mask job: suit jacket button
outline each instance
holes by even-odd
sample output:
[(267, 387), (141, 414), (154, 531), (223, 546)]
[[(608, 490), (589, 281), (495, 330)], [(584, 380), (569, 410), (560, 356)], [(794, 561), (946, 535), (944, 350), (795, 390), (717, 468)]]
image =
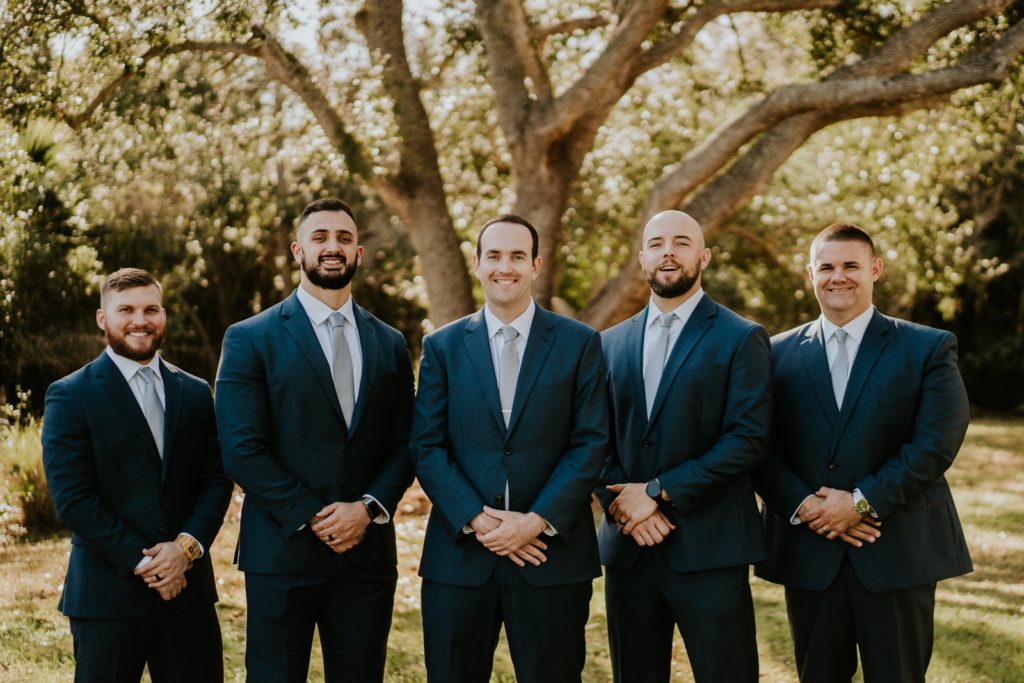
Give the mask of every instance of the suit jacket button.
[(642, 443), (642, 447), (646, 449), (651, 447), (651, 442), (647, 441), (645, 441)]
[(832, 473), (836, 471), (838, 469), (838, 465), (834, 462), (829, 464), (827, 468), (828, 472)]
[(507, 456), (511, 455), (513, 451), (511, 447), (506, 447), (504, 450), (504, 454)]
[(504, 496), (499, 494), (494, 497), (495, 503), (500, 505), (504, 503)]

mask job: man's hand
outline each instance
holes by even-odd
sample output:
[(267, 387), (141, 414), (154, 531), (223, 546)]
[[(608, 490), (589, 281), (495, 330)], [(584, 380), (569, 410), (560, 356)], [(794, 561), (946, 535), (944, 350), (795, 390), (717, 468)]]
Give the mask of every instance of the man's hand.
[(652, 546), (660, 543), (676, 528), (660, 509), (656, 509), (655, 513), (635, 526), (629, 535), (641, 546)]
[(534, 538), (517, 550), (506, 555), (510, 560), (522, 568), (528, 563), (537, 566), (546, 561), (547, 557), (542, 551), (547, 548), (546, 544), (539, 538)]
[[(546, 545), (538, 538), (548, 526), (544, 519), (535, 513), (521, 513), (494, 509), (484, 506), (483, 513), (500, 521), (499, 527), (483, 535), (478, 534), (477, 539), (489, 550), (501, 556), (509, 556), (515, 553), (520, 560), (531, 561), (521, 553), (516, 553), (529, 544), (536, 550), (546, 549)], [(527, 550), (526, 554), (535, 559), (540, 559), (535, 551)], [(539, 561), (544, 561), (545, 557)]]
[(157, 590), (161, 598), (165, 601), (169, 601), (177, 597), (186, 586), (187, 582), (185, 575), (181, 575), (160, 587), (155, 584), (150, 586)]
[(848, 544), (858, 548), (862, 547), (864, 542), (873, 543), (881, 536), (881, 532), (877, 527), (881, 526), (881, 521), (869, 517), (863, 519), (855, 525), (851, 527), (844, 533), (838, 535), (833, 532), (829, 533), (827, 537), (830, 540), (836, 538)]
[(646, 483), (625, 483), (606, 486), (607, 490), (618, 494), (609, 507), (608, 512), (618, 523), (624, 526), (623, 532), (631, 535), (636, 525), (653, 515), (658, 509), (658, 504), (646, 492)]
[(326, 506), (314, 515), (318, 520), (311, 525), (311, 530), (336, 553), (343, 553), (358, 545), (362, 540), (371, 521), (367, 513), (366, 506), (361, 502), (335, 502)]
[(490, 516), (485, 512), (481, 512), (470, 521), (469, 525), (478, 537), (486, 534), (498, 528), (501, 523), (500, 519)]
[(830, 539), (834, 539), (859, 523), (864, 519), (855, 509), (851, 492), (822, 486), (815, 494), (816, 498), (802, 504), (801, 509), (807, 509), (799, 514), (801, 521), (808, 525), (809, 529)]
[(149, 586), (159, 590), (169, 586), (179, 578), (183, 578), (185, 572), (192, 566), (180, 545), (173, 541), (160, 543), (142, 551), (144, 556), (152, 558), (149, 562), (134, 569), (134, 573), (142, 578)]

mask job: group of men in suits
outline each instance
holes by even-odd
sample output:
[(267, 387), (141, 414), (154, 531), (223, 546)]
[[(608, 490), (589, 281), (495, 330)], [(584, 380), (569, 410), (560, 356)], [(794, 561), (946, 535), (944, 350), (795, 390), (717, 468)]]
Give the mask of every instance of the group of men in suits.
[[(923, 681), (931, 652), (935, 581), (970, 571), (970, 560), (945, 478), (967, 429), (967, 404), (952, 335), (883, 316), (872, 307), (872, 288), (883, 268), (868, 235), (854, 225), (832, 224), (813, 240), (808, 271), (823, 314), (818, 320), (776, 337), (712, 300), (700, 284), (711, 257), (700, 224), (677, 210), (657, 214), (644, 228), (639, 264), (651, 288), (651, 302), (639, 314), (602, 333), (537, 306), (530, 289), (542, 266), (537, 232), (527, 220), (507, 213), (482, 226), (472, 265), (486, 298), (481, 310), (424, 337), (417, 392), (405, 339), (353, 302), (351, 282), (363, 255), (352, 210), (338, 199), (322, 199), (303, 210), (291, 251), (301, 270), (300, 285), (288, 299), (227, 330), (213, 407), (208, 385), (159, 359), (166, 318), (157, 280), (137, 268), (117, 271), (104, 282), (97, 319), (109, 345), (97, 360), (50, 386), (44, 418), (44, 464), (57, 510), (74, 534), (61, 608), (71, 621), (78, 681), (137, 681), (147, 663), (154, 682), (223, 679), (214, 579), (209, 554), (235, 480), (246, 492), (236, 556), (247, 591), (246, 664), (248, 681), (306, 681), (314, 628), (320, 633), (326, 680), (382, 681), (396, 582), (395, 507), (415, 475), (432, 501), (420, 566), (426, 668), (430, 681), (487, 682), (502, 625), (519, 680), (580, 681), (593, 581), (604, 565), (610, 651), (615, 681), (668, 681), (674, 629), (679, 628), (697, 681), (755, 681), (759, 667), (748, 568), (784, 586), (801, 681), (849, 681), (861, 656), (866, 681)], [(593, 491), (604, 509), (598, 534), (590, 508)]]

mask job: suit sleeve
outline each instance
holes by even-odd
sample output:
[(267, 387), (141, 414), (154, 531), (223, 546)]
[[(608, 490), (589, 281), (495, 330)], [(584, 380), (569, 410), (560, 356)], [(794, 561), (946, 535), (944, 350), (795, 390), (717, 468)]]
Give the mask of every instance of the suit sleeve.
[(285, 537), (295, 534), (308, 520), (326, 504), (286, 468), (271, 450), (271, 419), (267, 380), (264, 366), (250, 339), (241, 327), (230, 327), (225, 336), (216, 385), (216, 414), (224, 469), (245, 491), (248, 503), (261, 506)]
[(390, 431), (387, 451), (384, 455), (385, 461), (366, 493), (372, 496), (387, 509), (392, 517), (402, 496), (411, 484), (414, 476), (409, 453), (409, 439), (414, 390), (412, 366), (405, 342), (401, 340), (392, 345), (400, 378), (398, 394), (392, 397), (393, 418)]
[[(608, 421), (609, 435), (602, 470), (594, 493), (606, 515), (609, 507), (617, 496), (605, 488), (607, 485), (625, 483), (629, 480), (621, 464), (616, 446), (617, 440), (615, 418), (615, 411), (610, 409), (613, 404), (611, 377), (609, 372), (606, 376), (606, 399), (608, 407)], [(616, 521), (609, 516), (608, 518), (611, 523)]]
[(757, 326), (747, 332), (738, 347), (729, 368), (721, 434), (713, 446), (697, 458), (689, 459), (657, 476), (677, 511), (686, 512), (696, 507), (720, 488), (741, 475), (748, 473), (761, 463), (765, 456), (771, 421), (771, 356), (769, 339), (763, 327)]
[(414, 405), (412, 433), (410, 439), (416, 474), (429, 497), (442, 513), (453, 535), (458, 536), (466, 525), (484, 509), (484, 501), (450, 453), (450, 439), (447, 415), (449, 410), (448, 380), (444, 364), (433, 347), (432, 338), (425, 337), (419, 370), (419, 382)]
[[(573, 425), (567, 449), (529, 509), (541, 516), (556, 530), (563, 533), (574, 527), (583, 504), (589, 500), (600, 475), (609, 442), (608, 415), (607, 373), (598, 332), (592, 332), (578, 361), (573, 396)], [(593, 524), (588, 517), (587, 524)]]
[(191, 535), (200, 542), (204, 549), (208, 552), (221, 526), (230, 501), (233, 484), (224, 471), (221, 461), (213, 399), (208, 386), (204, 382), (202, 395), (199, 400), (205, 401), (207, 418), (205, 429), (207, 433), (206, 447), (205, 470), (194, 474), (202, 478), (204, 483), (193, 509), (180, 530)]
[(128, 577), (143, 556), (142, 551), (151, 545), (137, 530), (105, 505), (97, 487), (97, 475), (86, 418), (71, 391), (63, 381), (51, 385), (46, 394), (42, 432), (43, 464), (51, 496), (60, 519), (94, 552), (106, 559), (122, 577)]
[(946, 332), (940, 337), (932, 351), (925, 366), (916, 414), (910, 439), (873, 474), (858, 482), (857, 486), (880, 518), (884, 518), (939, 478), (952, 464), (964, 439), (969, 421), (969, 405), (966, 390), (957, 365), (957, 346), (955, 336)]

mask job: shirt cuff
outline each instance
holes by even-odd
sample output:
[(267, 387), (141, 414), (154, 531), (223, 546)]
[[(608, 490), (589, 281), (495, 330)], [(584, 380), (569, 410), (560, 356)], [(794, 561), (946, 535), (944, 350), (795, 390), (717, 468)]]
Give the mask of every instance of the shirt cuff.
[(382, 525), (389, 523), (391, 519), (390, 515), (386, 508), (373, 496), (369, 494), (365, 494), (361, 497), (363, 502), (373, 502), (380, 508), (381, 512), (378, 516), (373, 519), (371, 522)]
[(143, 556), (143, 558), (139, 561), (135, 567), (135, 569), (139, 569), (146, 566), (154, 559), (150, 556)]
[(789, 521), (791, 525), (798, 525), (802, 523), (798, 515), (799, 510), (807, 500), (815, 497), (815, 494), (810, 494), (802, 500), (800, 504), (791, 516)]

